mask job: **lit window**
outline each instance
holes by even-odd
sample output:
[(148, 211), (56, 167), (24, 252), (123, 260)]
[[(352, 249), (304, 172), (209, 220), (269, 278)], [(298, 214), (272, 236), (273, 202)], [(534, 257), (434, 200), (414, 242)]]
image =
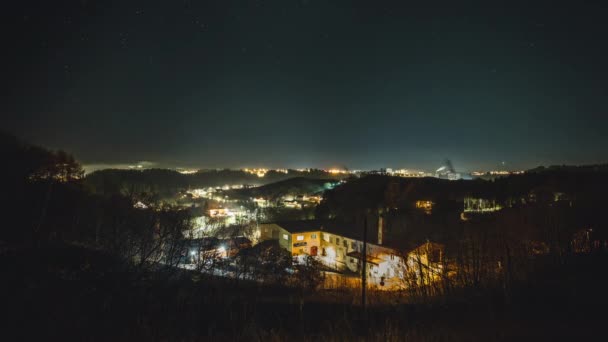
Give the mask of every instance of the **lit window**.
[(297, 241), (301, 241), (304, 240), (304, 235), (298, 235), (297, 237)]
[(288, 234), (283, 234), (283, 238), (284, 240), (288, 240)]
[(330, 235), (326, 233), (323, 233), (323, 238), (326, 242), (330, 242)]

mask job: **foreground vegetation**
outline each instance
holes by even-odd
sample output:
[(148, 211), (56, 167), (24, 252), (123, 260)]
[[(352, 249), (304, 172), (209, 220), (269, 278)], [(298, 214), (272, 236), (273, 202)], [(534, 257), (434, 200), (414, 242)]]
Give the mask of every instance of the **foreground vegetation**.
[[(0, 287), (4, 334), (20, 340), (59, 339), (96, 340), (296, 340), (463, 341), (584, 339), (601, 336), (607, 303), (605, 269), (608, 259), (601, 235), (606, 227), (597, 210), (603, 187), (602, 178), (594, 174), (595, 187), (581, 183), (574, 204), (536, 201), (535, 206), (513, 206), (500, 216), (462, 222), (455, 220), (449, 201), (433, 200), (445, 206), (431, 215), (416, 212), (409, 207), (413, 183), (396, 184), (391, 178), (373, 177), (359, 181), (374, 185), (370, 190), (353, 181), (331, 191), (317, 214), (356, 217), (364, 207), (394, 208), (385, 212), (389, 226), (388, 237), (406, 239), (446, 236), (445, 269), (452, 269), (430, 285), (417, 286), (415, 281), (400, 292), (370, 292), (367, 307), (361, 306), (359, 291), (316, 289), (315, 273), (305, 268), (285, 272), (291, 259), (270, 246), (254, 247), (235, 258), (258, 272), (259, 278), (253, 281), (176, 268), (170, 257), (183, 248), (182, 232), (190, 225), (187, 210), (161, 205), (150, 211), (133, 208), (134, 199), (123, 193), (99, 193), (90, 190), (82, 179), (82, 167), (67, 153), (50, 151), (2, 136), (1, 151), (13, 161), (12, 167), (2, 169), (3, 191), (1, 201), (6, 214), (0, 232)], [(400, 227), (423, 227), (425, 234)], [(508, 179), (488, 185), (501, 188)], [(463, 183), (448, 183), (458, 191)], [(599, 197), (585, 197), (585, 191)], [(525, 190), (509, 196), (522, 196)]]
[[(365, 312), (358, 303), (358, 293), (329, 292), (310, 292), (302, 295), (300, 289), (274, 285), (265, 285), (225, 278), (213, 278), (187, 271), (156, 271), (134, 272), (132, 267), (105, 253), (80, 247), (55, 245), (37, 249), (4, 250), (0, 258), (5, 332), (20, 339), (31, 340), (40, 338), (61, 339), (68, 337), (80, 340), (179, 340), (188, 341), (211, 340), (321, 340), (432, 341), (450, 340), (471, 341), (581, 339), (599, 335), (605, 316), (600, 309), (607, 305), (604, 290), (608, 284), (599, 270), (607, 262), (605, 256), (574, 257), (557, 269), (548, 269), (515, 288), (509, 297), (494, 289), (463, 289), (448, 296), (428, 297), (413, 297), (409, 303), (370, 305)], [(395, 293), (390, 296), (401, 296), (406, 294)]]

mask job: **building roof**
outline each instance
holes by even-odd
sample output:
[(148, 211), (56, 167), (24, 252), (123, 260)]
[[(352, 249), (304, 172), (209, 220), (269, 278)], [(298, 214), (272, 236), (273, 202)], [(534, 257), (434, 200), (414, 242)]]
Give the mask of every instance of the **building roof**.
[[(347, 223), (335, 220), (298, 220), (296, 221), (289, 221), (269, 222), (265, 224), (276, 224), (290, 233), (296, 233), (312, 231), (322, 231), (352, 239), (362, 241), (363, 239), (363, 230), (351, 223)], [(377, 241), (377, 230), (374, 225), (369, 225), (367, 235), (369, 244)]]
[[(287, 221), (269, 222), (265, 224), (275, 224), (292, 234), (296, 233), (316, 231), (321, 231), (360, 241), (363, 241), (363, 222), (351, 222), (351, 223), (335, 220), (297, 220), (295, 221)], [(403, 251), (410, 251), (424, 244), (424, 241), (410, 241), (406, 243), (396, 241), (392, 241), (385, 239), (381, 245), (377, 243), (378, 230), (376, 222), (368, 222), (367, 237), (367, 242), (371, 244)]]
[(301, 232), (321, 230), (322, 225), (323, 227), (324, 220), (298, 220), (294, 221), (289, 221), (269, 222), (265, 224), (276, 224), (290, 233), (297, 233)]

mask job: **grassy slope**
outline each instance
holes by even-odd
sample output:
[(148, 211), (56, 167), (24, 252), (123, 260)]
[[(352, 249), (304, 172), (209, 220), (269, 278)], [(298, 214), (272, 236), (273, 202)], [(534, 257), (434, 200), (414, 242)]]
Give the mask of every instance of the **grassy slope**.
[(600, 332), (605, 315), (593, 309), (606, 307), (605, 281), (597, 270), (606, 264), (606, 256), (574, 258), (558, 269), (548, 269), (526, 284), (513, 291), (513, 297), (507, 300), (500, 295), (490, 292), (461, 293), (453, 297), (415, 305), (383, 305), (370, 308), (366, 315), (356, 306), (342, 302), (319, 302), (317, 294), (307, 295), (301, 303), (298, 291), (277, 286), (266, 286), (224, 279), (208, 279), (192, 273), (137, 273), (121, 262), (103, 253), (78, 247), (59, 247), (3, 252), (0, 256), (3, 302), (5, 336), (18, 336), (28, 340), (39, 338), (51, 339), (66, 338), (108, 340), (113, 338), (141, 340), (198, 340), (221, 339), (266, 340), (270, 338), (307, 340), (392, 340), (435, 341), (444, 339), (455, 340), (500, 340), (584, 338)]

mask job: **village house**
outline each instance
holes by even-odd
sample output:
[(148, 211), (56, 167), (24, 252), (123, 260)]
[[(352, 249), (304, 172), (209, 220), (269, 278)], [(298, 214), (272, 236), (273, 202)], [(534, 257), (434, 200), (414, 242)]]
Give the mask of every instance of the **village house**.
[[(304, 220), (306, 221), (294, 221), (267, 223), (259, 225), (260, 241), (269, 240), (277, 240), (281, 247), (291, 252), (295, 259), (301, 261), (307, 256), (315, 257), (330, 269), (346, 277), (360, 277), (364, 257), (363, 248), (363, 234), (349, 225), (334, 221)], [(404, 278), (413, 274), (427, 274), (425, 270), (432, 270), (434, 274), (440, 272), (442, 252), (439, 244), (432, 244), (425, 243), (410, 251), (403, 251), (391, 246), (383, 244), (383, 223), (380, 218), (377, 231), (368, 234), (365, 259), (368, 285), (377, 286), (383, 286), (392, 287), (404, 285)]]

